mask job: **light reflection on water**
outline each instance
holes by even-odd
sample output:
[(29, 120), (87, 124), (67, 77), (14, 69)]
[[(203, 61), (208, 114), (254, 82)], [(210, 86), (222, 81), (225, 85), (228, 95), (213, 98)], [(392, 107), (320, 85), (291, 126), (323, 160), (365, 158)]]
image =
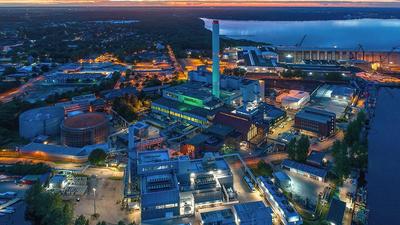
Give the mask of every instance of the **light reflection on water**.
[[(400, 46), (400, 19), (355, 19), (353, 20), (308, 21), (248, 21), (226, 20), (220, 20), (220, 33), (229, 37), (237, 39), (246, 39), (256, 41), (265, 42), (277, 45), (294, 45), (300, 41), (305, 34), (307, 36), (302, 44), (306, 47), (331, 47), (336, 46), (340, 48), (350, 48), (358, 49), (359, 44), (363, 45), (365, 49), (374, 50), (389, 50), (396, 46)], [(202, 19), (205, 23), (205, 27), (210, 30), (212, 19)]]

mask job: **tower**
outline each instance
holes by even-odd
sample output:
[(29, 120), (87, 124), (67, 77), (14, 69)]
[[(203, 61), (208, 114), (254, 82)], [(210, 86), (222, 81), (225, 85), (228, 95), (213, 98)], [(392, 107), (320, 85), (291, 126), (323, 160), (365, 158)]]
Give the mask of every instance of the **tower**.
[(220, 96), (220, 74), (219, 53), (220, 48), (219, 33), (219, 23), (218, 19), (213, 21), (212, 30), (212, 58), (213, 62), (212, 67), (212, 94), (217, 98), (221, 97)]

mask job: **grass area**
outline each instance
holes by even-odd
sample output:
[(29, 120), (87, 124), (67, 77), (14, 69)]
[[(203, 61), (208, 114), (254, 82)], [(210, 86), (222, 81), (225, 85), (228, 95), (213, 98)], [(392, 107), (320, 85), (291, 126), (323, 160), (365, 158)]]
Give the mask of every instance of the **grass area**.
[(250, 168), (255, 176), (272, 176), (273, 171), (270, 165), (261, 160), (256, 164), (258, 165), (254, 166), (251, 166)]
[(335, 187), (332, 191), (331, 189), (330, 195), (328, 199), (328, 203), (327, 204), (323, 204), (319, 201), (317, 206), (316, 213), (316, 217), (317, 218), (313, 219), (303, 216), (303, 214), (299, 211), (304, 219), (304, 224), (307, 225), (326, 225), (328, 224), (325, 220), (329, 210), (329, 204), (332, 198), (336, 195), (337, 195), (338, 191)]

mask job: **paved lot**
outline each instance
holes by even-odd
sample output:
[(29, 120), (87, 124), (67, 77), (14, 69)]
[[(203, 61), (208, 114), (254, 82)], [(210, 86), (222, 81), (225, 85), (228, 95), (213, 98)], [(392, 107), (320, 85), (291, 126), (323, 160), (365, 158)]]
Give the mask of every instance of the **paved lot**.
[(307, 199), (312, 205), (316, 205), (318, 198), (319, 193), (322, 193), (325, 187), (329, 185), (326, 183), (320, 182), (313, 179), (309, 178), (303, 176), (289, 171), (285, 171), (291, 179), (291, 184), (292, 182), (291, 188), (286, 191), (292, 192), (293, 196), (297, 196), (304, 201)]
[(112, 171), (108, 169), (104, 169), (90, 168), (84, 173), (90, 176), (95, 175), (97, 176), (94, 178), (90, 178), (88, 189), (88, 193), (81, 197), (80, 201), (74, 203), (74, 215), (78, 216), (82, 214), (88, 218), (94, 213), (94, 195), (93, 188), (96, 188), (96, 212), (101, 216), (96, 220), (91, 220), (89, 224), (95, 224), (99, 221), (105, 221), (108, 223), (116, 224), (119, 220), (125, 221), (126, 223), (130, 222), (128, 212), (124, 210), (121, 210), (121, 205), (120, 203), (123, 197), (123, 186), (122, 179), (115, 179), (115, 177), (121, 176), (121, 172)]

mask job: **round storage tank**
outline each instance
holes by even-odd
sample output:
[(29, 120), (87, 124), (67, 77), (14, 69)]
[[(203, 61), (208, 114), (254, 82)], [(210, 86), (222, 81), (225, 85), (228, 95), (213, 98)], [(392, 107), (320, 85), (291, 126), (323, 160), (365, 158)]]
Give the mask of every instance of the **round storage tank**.
[(59, 134), (60, 129), (60, 125), (64, 118), (64, 109), (61, 107), (48, 106), (50, 107), (44, 107), (32, 109), (24, 112), (19, 116), (19, 130), (20, 136), (24, 138), (31, 139), (39, 135), (44, 135), (51, 136)]
[(86, 113), (67, 118), (63, 121), (61, 125), (61, 140), (62, 144), (73, 147), (82, 147), (87, 145), (91, 145), (103, 143), (107, 140), (109, 132), (109, 126), (108, 121), (105, 114), (99, 113)]

